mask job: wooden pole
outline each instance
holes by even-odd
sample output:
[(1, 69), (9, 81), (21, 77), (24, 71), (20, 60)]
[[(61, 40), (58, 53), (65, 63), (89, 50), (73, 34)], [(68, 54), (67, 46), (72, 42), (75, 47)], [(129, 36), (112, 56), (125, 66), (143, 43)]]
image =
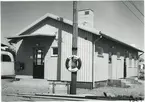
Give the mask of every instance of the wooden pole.
[[(77, 55), (77, 44), (78, 30), (78, 16), (77, 5), (77, 1), (73, 1), (73, 31), (72, 46), (72, 55)], [(70, 90), (70, 94), (76, 94), (76, 86), (77, 76), (77, 72), (72, 72), (71, 75), (71, 81)]]

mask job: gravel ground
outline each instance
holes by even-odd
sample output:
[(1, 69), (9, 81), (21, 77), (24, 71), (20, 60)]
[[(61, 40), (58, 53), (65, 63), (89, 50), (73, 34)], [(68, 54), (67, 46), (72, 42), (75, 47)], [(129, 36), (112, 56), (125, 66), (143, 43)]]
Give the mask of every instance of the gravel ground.
[[(40, 82), (39, 82), (29, 85), (27, 85), (31, 83), (25, 84), (19, 83), (19, 81), (12, 82), (12, 79), (3, 79), (1, 80), (2, 86), (2, 100), (5, 101), (14, 101), (25, 100), (25, 99), (21, 97), (11, 96), (7, 96), (8, 94), (25, 93), (49, 93), (50, 89), (49, 91), (48, 85), (41, 85)], [(103, 92), (112, 93), (110, 94), (117, 95), (128, 95), (126, 96), (132, 95), (137, 97), (140, 96), (142, 96), (143, 98), (144, 94), (144, 81), (140, 81), (141, 83), (142, 84), (135, 83), (137, 84), (132, 84), (131, 87), (127, 88), (111, 87), (102, 87), (91, 90), (89, 89), (77, 89), (77, 94), (89, 94), (101, 96), (103, 95)], [(64, 89), (55, 91), (58, 93), (66, 94), (66, 90), (62, 90)]]

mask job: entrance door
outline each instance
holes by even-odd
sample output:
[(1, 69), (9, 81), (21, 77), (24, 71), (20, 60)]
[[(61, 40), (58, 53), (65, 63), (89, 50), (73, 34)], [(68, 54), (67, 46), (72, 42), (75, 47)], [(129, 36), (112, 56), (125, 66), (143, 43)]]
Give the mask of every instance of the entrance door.
[(42, 79), (44, 78), (44, 48), (40, 47), (35, 47), (37, 48), (33, 48), (33, 78), (37, 78)]

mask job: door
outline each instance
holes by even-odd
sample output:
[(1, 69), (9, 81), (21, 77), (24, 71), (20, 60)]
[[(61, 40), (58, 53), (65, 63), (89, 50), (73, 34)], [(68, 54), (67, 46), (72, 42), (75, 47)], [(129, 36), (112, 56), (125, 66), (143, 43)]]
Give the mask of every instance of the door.
[(33, 78), (45, 79), (44, 78), (44, 48), (42, 47), (35, 47), (37, 48), (33, 48)]

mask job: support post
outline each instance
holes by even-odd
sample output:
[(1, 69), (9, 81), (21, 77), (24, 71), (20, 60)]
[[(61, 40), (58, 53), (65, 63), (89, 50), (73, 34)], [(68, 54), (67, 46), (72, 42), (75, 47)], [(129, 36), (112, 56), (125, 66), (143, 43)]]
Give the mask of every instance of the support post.
[[(78, 16), (77, 5), (77, 1), (73, 1), (73, 31), (72, 46), (72, 55), (77, 55), (77, 44), (78, 30)], [(77, 72), (72, 72), (71, 75), (71, 79), (70, 90), (70, 94), (76, 94), (76, 86), (77, 76)]]

